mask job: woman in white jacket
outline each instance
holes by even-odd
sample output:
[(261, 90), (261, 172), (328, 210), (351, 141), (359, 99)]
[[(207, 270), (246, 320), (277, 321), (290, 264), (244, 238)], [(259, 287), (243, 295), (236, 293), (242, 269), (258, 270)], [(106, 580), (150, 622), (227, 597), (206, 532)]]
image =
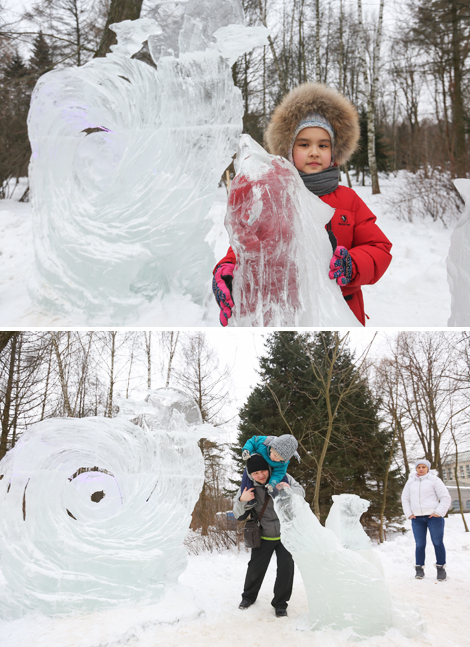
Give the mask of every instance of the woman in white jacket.
[(446, 578), (446, 554), (443, 539), (445, 522), (444, 517), (451, 504), (451, 497), (444, 483), (437, 475), (437, 470), (430, 471), (431, 463), (425, 459), (421, 459), (415, 465), (415, 472), (410, 475), (402, 494), (402, 504), (404, 512), (407, 518), (412, 519), (412, 527), (416, 545), (416, 578), (421, 580), (424, 576), (426, 538), (428, 528), (435, 550), (437, 574), (437, 579), (443, 582)]

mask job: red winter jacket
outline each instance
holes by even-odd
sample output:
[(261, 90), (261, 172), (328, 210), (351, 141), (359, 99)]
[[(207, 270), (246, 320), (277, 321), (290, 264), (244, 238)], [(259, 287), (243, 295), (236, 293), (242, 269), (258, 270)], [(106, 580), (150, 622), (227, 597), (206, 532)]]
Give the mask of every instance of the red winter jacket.
[[(376, 283), (386, 271), (392, 259), (390, 252), (392, 244), (376, 224), (376, 217), (356, 193), (351, 189), (340, 185), (334, 192), (320, 197), (321, 200), (335, 209), (335, 213), (325, 228), (332, 231), (337, 240), (337, 245), (347, 247), (356, 267), (356, 273), (350, 283), (341, 288), (343, 295), (351, 309), (361, 324), (365, 326), (365, 314), (361, 286)], [(231, 246), (225, 257), (218, 262), (215, 269), (222, 263), (226, 262), (236, 264), (236, 258)], [(328, 273), (330, 267), (326, 267), (324, 272)]]

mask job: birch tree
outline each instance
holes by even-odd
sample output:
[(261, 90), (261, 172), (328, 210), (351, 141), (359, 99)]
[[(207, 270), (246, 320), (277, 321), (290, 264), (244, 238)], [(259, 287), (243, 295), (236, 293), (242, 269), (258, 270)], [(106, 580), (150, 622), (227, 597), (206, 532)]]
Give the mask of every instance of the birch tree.
[(372, 65), (372, 80), (370, 80), (366, 53), (366, 43), (362, 9), (362, 0), (357, 0), (358, 4), (359, 39), (360, 39), (359, 48), (367, 106), (368, 142), (368, 158), (372, 187), (372, 194), (376, 194), (380, 193), (376, 156), (375, 153), (375, 139), (376, 101), (379, 76), (380, 46), (381, 48), (383, 20), (384, 0), (380, 0), (379, 14), (376, 32), (376, 36), (373, 48)]

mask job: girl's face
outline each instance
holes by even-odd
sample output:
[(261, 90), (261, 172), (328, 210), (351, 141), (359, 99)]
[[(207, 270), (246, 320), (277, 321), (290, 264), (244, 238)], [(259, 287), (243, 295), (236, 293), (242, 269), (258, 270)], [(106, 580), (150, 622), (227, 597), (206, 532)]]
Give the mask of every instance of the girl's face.
[(320, 127), (307, 127), (299, 132), (294, 143), (292, 154), (295, 167), (300, 171), (308, 174), (320, 172), (329, 168), (332, 157), (331, 138), (327, 131)]
[(419, 476), (421, 476), (427, 474), (428, 470), (428, 467), (424, 464), (419, 464), (418, 466), (417, 464), (416, 471)]

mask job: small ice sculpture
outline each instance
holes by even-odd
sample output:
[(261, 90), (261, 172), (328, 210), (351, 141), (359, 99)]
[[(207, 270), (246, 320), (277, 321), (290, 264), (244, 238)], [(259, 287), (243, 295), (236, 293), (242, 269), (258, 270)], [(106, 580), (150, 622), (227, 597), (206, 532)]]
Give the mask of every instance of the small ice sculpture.
[(368, 550), (370, 547), (370, 539), (364, 530), (360, 522), (361, 515), (371, 506), (369, 501), (362, 499), (357, 495), (353, 494), (332, 495), (333, 503), (328, 516), (325, 522), (325, 527), (333, 531), (340, 540), (343, 547), (355, 550)]
[(270, 155), (248, 135), (242, 135), (236, 161), (236, 175), (232, 183), (225, 222), (231, 244), (236, 254), (237, 266), (234, 274), (233, 297), (235, 305), (232, 326), (356, 326), (360, 325), (343, 298), (339, 286), (328, 278), (329, 262), (333, 253), (325, 227), (335, 211), (306, 188), (294, 166), (282, 157)]
[(470, 327), (470, 301), (469, 297), (470, 289), (469, 253), (470, 247), (470, 179), (455, 179), (454, 183), (465, 202), (465, 208), (452, 234), (450, 248), (447, 260), (447, 270), (451, 296), (451, 315), (448, 321), (448, 326), (463, 327)]
[[(50, 312), (69, 315), (79, 312), (88, 324), (108, 322), (121, 325), (136, 316), (136, 310), (147, 301), (167, 295), (187, 296), (200, 306), (209, 292), (213, 255), (205, 238), (212, 224), (206, 219), (221, 176), (235, 152), (242, 129), (243, 105), (240, 90), (234, 86), (231, 67), (236, 57), (267, 41), (265, 27), (245, 27), (241, 0), (228, 0), (221, 5), (217, 0), (164, 0), (157, 2), (151, 19), (128, 21), (112, 26), (119, 40), (107, 57), (94, 59), (81, 67), (54, 70), (40, 77), (32, 96), (28, 125), (33, 154), (30, 167), (36, 270), (29, 287), (34, 303)], [(156, 68), (132, 57), (146, 39)]]
[(325, 527), (333, 531), (340, 540), (343, 547), (359, 552), (362, 556), (370, 561), (379, 571), (383, 575), (383, 567), (381, 562), (371, 547), (371, 540), (360, 523), (361, 515), (369, 509), (370, 502), (354, 494), (346, 494), (332, 495), (333, 503), (325, 523)]
[[(207, 436), (210, 426), (201, 424), (200, 412), (187, 396), (175, 390), (163, 389), (149, 393), (146, 402), (125, 401), (123, 416), (117, 418), (49, 419), (32, 426), (0, 463), (0, 567), (7, 584), (0, 597), (0, 616), (13, 619), (35, 608), (47, 614), (95, 610), (120, 602), (147, 602), (159, 600), (168, 584), (175, 584), (186, 565), (186, 552), (181, 545), (190, 524), (191, 514), (203, 484), (204, 464), (197, 442), (202, 435)], [(133, 416), (146, 430), (124, 418)]]
[(391, 627), (397, 627), (409, 636), (418, 635), (424, 628), (423, 620), (417, 612), (407, 607), (402, 607), (391, 598), (388, 588), (380, 572), (359, 553), (342, 547), (340, 540), (332, 531), (322, 526), (303, 498), (287, 489), (283, 489), (275, 499), (275, 509), (281, 523), (282, 542), (291, 553), (301, 572), (309, 603), (311, 629), (331, 628), (339, 630), (351, 627), (357, 635), (364, 637), (382, 634)]

